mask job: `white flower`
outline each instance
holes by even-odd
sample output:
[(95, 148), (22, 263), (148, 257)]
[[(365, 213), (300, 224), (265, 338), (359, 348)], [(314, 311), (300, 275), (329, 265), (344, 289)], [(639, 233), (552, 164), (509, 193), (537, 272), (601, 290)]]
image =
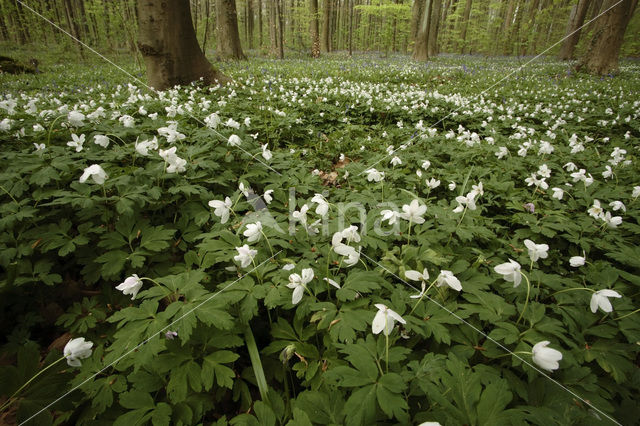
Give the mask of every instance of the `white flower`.
[(401, 165), (402, 163), (401, 159), (399, 157), (395, 156), (391, 159), (390, 164), (391, 162), (392, 166)]
[(135, 119), (132, 116), (128, 115), (124, 115), (119, 118), (119, 121), (122, 123), (123, 127), (129, 128), (134, 127), (135, 123)]
[(367, 172), (367, 179), (370, 183), (372, 181), (379, 182), (384, 179), (384, 172), (377, 171), (377, 170), (373, 168), (365, 171), (366, 174)]
[(476, 210), (475, 197), (475, 193), (471, 192), (465, 196), (457, 196), (455, 200), (458, 202), (458, 206), (453, 210), (454, 213), (458, 213), (463, 211), (465, 205), (470, 211)]
[(501, 159), (509, 154), (509, 152), (507, 148), (503, 146), (501, 146), (497, 152), (496, 151), (495, 156), (499, 159)]
[(544, 259), (548, 257), (548, 252), (549, 246), (546, 244), (537, 244), (532, 241), (528, 239), (524, 239), (524, 243), (527, 248), (530, 259), (534, 262), (541, 258)]
[(250, 187), (245, 187), (244, 182), (240, 182), (239, 185), (239, 191), (246, 197), (248, 197), (251, 189)]
[(517, 262), (509, 258), (509, 262), (498, 265), (494, 267), (494, 271), (502, 275), (504, 280), (508, 282), (513, 282), (515, 288), (520, 284), (522, 277), (520, 271), (522, 266)]
[(83, 149), (83, 145), (85, 141), (85, 136), (86, 135), (82, 134), (78, 137), (76, 134), (71, 134), (71, 136), (73, 140), (67, 142), (67, 146), (69, 146), (75, 148), (76, 152), (81, 152)]
[(240, 124), (234, 120), (230, 118), (229, 118), (227, 122), (226, 121), (225, 126), (233, 128), (238, 129), (240, 128)]
[(462, 287), (460, 281), (455, 277), (451, 271), (445, 270), (441, 270), (439, 275), (438, 275), (436, 284), (438, 287), (447, 286), (457, 291), (461, 291)]
[(552, 371), (559, 368), (559, 362), (562, 358), (562, 353), (557, 350), (550, 348), (545, 347), (551, 343), (548, 341), (542, 341), (533, 346), (532, 351), (532, 358), (533, 362), (543, 369), (548, 371)]
[(569, 260), (570, 266), (575, 267), (579, 267), (584, 265), (586, 261), (586, 258), (583, 256), (572, 256)]
[(95, 135), (94, 138), (94, 143), (101, 146), (105, 148), (107, 148), (110, 142), (109, 138), (107, 136), (103, 135)]
[(607, 289), (603, 289), (605, 290), (600, 290), (593, 293), (590, 303), (590, 308), (593, 313), (597, 312), (598, 307), (603, 311), (607, 313), (612, 312), (613, 308), (610, 301), (607, 299), (610, 297), (620, 298), (623, 296), (613, 290)]
[(606, 178), (610, 178), (613, 174), (613, 172), (611, 166), (607, 165), (605, 167), (606, 170), (603, 172), (602, 173), (603, 178), (608, 179)]
[[(351, 225), (340, 232), (341, 238), (347, 239), (348, 243), (355, 242), (360, 242), (361, 238), (357, 231), (358, 231), (358, 227), (354, 225)], [(335, 238), (335, 233), (334, 236)]]
[(415, 270), (409, 270), (405, 271), (405, 277), (408, 279), (415, 281), (427, 281), (429, 278), (428, 269), (424, 268), (422, 273), (419, 272)]
[(270, 204), (273, 199), (272, 197), (272, 193), (275, 191), (272, 189), (270, 189), (266, 191), (265, 192), (263, 195), (264, 201), (267, 203), (265, 204)]
[(85, 169), (79, 180), (80, 183), (84, 183), (89, 177), (92, 177), (93, 181), (98, 184), (103, 184), (108, 177), (108, 176), (104, 170), (100, 165), (94, 164)]
[(311, 202), (317, 203), (318, 205), (315, 211), (317, 215), (318, 214), (323, 217), (327, 214), (329, 209), (329, 205), (325, 198), (320, 194), (318, 193), (317, 192), (311, 200)]
[(604, 211), (601, 207), (599, 200), (595, 199), (592, 207), (588, 209), (588, 211), (589, 215), (596, 219), (600, 219), (604, 217)]
[(562, 167), (564, 168), (569, 172), (571, 172), (578, 169), (576, 165), (572, 162), (568, 162)]
[(209, 127), (213, 129), (217, 128), (221, 122), (220, 118), (219, 118), (218, 114), (214, 113), (212, 113), (204, 119), (205, 124)]
[(295, 264), (289, 263), (282, 267), (283, 270), (288, 271), (289, 271), (295, 268)]
[(242, 142), (241, 138), (238, 136), (234, 134), (232, 134), (229, 138), (227, 144), (231, 146), (240, 146)]
[(611, 206), (613, 210), (614, 211), (623, 210), (621, 211), (626, 212), (626, 206), (620, 201), (614, 201), (610, 203), (609, 206)]
[(343, 256), (347, 256), (347, 259), (344, 260), (344, 263), (348, 266), (352, 266), (359, 262), (360, 255), (361, 254), (352, 247), (342, 243), (340, 243), (333, 246), (334, 251), (338, 254)]
[(126, 278), (124, 282), (115, 287), (118, 290), (122, 291), (124, 295), (132, 294), (131, 300), (135, 299), (136, 296), (143, 284), (142, 280), (135, 274), (131, 275), (133, 276)]
[(380, 212), (382, 216), (382, 221), (388, 220), (389, 224), (392, 225), (396, 222), (398, 217), (398, 213), (394, 211), (390, 210), (383, 210)]
[(326, 278), (326, 277), (322, 279), (327, 282), (331, 285), (338, 289), (340, 289), (341, 288), (339, 284), (335, 281), (329, 278)]
[(238, 250), (238, 255), (234, 256), (234, 260), (240, 262), (240, 267), (245, 268), (250, 265), (257, 253), (257, 250), (252, 249), (246, 244), (241, 247), (236, 247), (237, 252)]
[(304, 204), (300, 209), (300, 211), (295, 211), (292, 213), (292, 217), (304, 225), (306, 225), (307, 221), (307, 217), (306, 214), (309, 208), (307, 204)]
[(421, 170), (419, 168), (417, 171), (416, 169), (416, 175), (419, 177), (417, 178), (421, 178), (423, 174)]
[(450, 181), (449, 185), (448, 186), (449, 190), (451, 191), (455, 190), (457, 185), (456, 184), (454, 181)]
[(564, 194), (564, 190), (560, 188), (556, 187), (553, 187), (552, 190), (553, 191), (552, 198), (559, 199), (557, 200), (562, 200)]
[(602, 220), (611, 228), (615, 228), (621, 224), (623, 219), (619, 216), (614, 216), (613, 218), (610, 212), (606, 212), (602, 217)]
[(265, 160), (269, 161), (272, 159), (272, 155), (271, 151), (267, 148), (268, 146), (268, 144), (263, 144), (265, 145), (261, 145), (262, 151), (262, 155)]
[(633, 189), (632, 194), (632, 198), (636, 198), (640, 196), (640, 186), (635, 186)]
[(92, 341), (87, 341), (82, 337), (70, 340), (65, 346), (63, 350), (64, 356), (67, 360), (68, 365), (74, 367), (80, 367), (81, 365), (80, 359), (85, 359), (91, 356), (91, 349), (93, 345)]
[(250, 117), (246, 117), (244, 120), (244, 125), (247, 127), (249, 127), (251, 123), (251, 121)]
[(44, 143), (40, 143), (40, 144), (34, 142), (33, 144), (35, 148), (36, 152), (40, 153), (44, 151), (46, 148), (45, 144)]
[(83, 126), (84, 124), (83, 120), (85, 119), (85, 115), (80, 112), (81, 111), (74, 110), (69, 112), (67, 117), (69, 124), (75, 127)]
[(304, 293), (306, 286), (314, 277), (314, 272), (312, 268), (307, 268), (302, 270), (302, 276), (296, 273), (289, 275), (289, 284), (286, 286), (294, 290), (292, 296), (292, 304), (296, 304), (300, 302)]
[(208, 202), (209, 206), (215, 209), (214, 212), (215, 215), (221, 218), (221, 223), (223, 224), (227, 222), (229, 218), (230, 212), (232, 205), (232, 200), (228, 197), (226, 197), (224, 202), (217, 200), (212, 200)]
[(135, 145), (136, 152), (141, 155), (145, 157), (149, 155), (149, 151), (150, 149), (154, 150), (158, 149), (158, 146), (157, 137), (154, 136), (153, 139), (149, 140), (145, 140), (140, 142), (136, 142)]
[(390, 335), (395, 325), (395, 320), (403, 324), (406, 324), (406, 321), (398, 314), (383, 304), (376, 304), (374, 305), (378, 310), (375, 316), (372, 323), (372, 332), (375, 334), (379, 334), (381, 331), (386, 336)]
[(421, 224), (425, 222), (425, 220), (422, 216), (426, 213), (427, 209), (427, 205), (421, 205), (417, 199), (414, 199), (410, 204), (402, 206), (403, 213), (399, 213), (398, 216), (406, 220), (416, 224)]
[(423, 160), (421, 166), (425, 171), (430, 167), (431, 163), (429, 160)]
[(441, 183), (440, 180), (436, 180), (435, 178), (431, 178), (430, 180), (426, 180), (425, 182), (426, 186), (430, 188), (430, 189), (434, 189), (438, 187), (440, 184)]
[(247, 224), (247, 228), (243, 233), (244, 236), (248, 238), (248, 242), (252, 242), (259, 241), (262, 235), (262, 226), (260, 221), (258, 221), (254, 224)]

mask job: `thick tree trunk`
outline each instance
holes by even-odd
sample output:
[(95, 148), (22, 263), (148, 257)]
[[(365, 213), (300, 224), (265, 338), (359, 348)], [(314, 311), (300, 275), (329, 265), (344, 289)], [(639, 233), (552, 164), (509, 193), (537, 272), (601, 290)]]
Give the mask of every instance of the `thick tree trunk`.
[(418, 21), (418, 25), (413, 56), (414, 60), (425, 61), (429, 59), (429, 35), (431, 20), (432, 8), (433, 0), (423, 0), (424, 4), (422, 8), (422, 13)]
[(322, 53), (326, 53), (330, 51), (331, 31), (331, 0), (324, 0), (323, 5), (323, 15), (322, 32), (320, 42), (320, 50)]
[(217, 54), (220, 59), (230, 59), (239, 60), (246, 59), (241, 47), (238, 28), (235, 0), (216, 0), (216, 20), (217, 42)]
[(614, 7), (597, 19), (593, 37), (590, 47), (585, 55), (577, 66), (577, 70), (583, 70), (592, 74), (603, 75), (617, 73), (618, 69), (618, 58), (621, 46), (624, 38), (624, 34), (637, 4), (637, 0), (624, 0), (616, 6), (615, 5), (618, 0), (607, 0), (603, 6), (604, 10)]
[(589, 4), (589, 0), (579, 0), (577, 4), (572, 9), (567, 26), (566, 37), (563, 43), (560, 51), (558, 57), (561, 60), (569, 60), (573, 58), (574, 49), (578, 42), (580, 37), (580, 28), (583, 24)]
[(311, 54), (314, 59), (320, 56), (319, 28), (318, 15), (318, 0), (309, 0), (309, 4), (311, 17), (310, 26), (311, 48)]
[(410, 24), (410, 35), (411, 39), (415, 42), (416, 36), (417, 38), (418, 31), (422, 16), (425, 3), (425, 0), (414, 0), (412, 8), (412, 16)]
[(138, 47), (145, 61), (149, 85), (158, 90), (163, 90), (176, 85), (181, 85), (202, 79), (205, 84), (211, 84), (217, 81), (227, 83), (230, 79), (218, 71), (207, 61), (198, 44), (191, 19), (189, 0), (175, 0), (168, 2), (161, 0), (139, 0), (137, 4), (137, 11), (139, 27)]

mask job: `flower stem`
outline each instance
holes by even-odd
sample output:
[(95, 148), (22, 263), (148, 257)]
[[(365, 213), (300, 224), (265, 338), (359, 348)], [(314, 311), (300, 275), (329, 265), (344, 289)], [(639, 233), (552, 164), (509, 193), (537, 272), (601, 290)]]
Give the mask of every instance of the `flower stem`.
[(527, 293), (525, 303), (522, 311), (516, 322), (517, 325), (522, 318), (527, 308), (529, 299), (531, 286), (530, 287), (530, 282), (528, 278), (525, 274), (520, 271), (520, 273), (525, 279), (527, 283)]
[(640, 308), (629, 313), (619, 317), (613, 319), (615, 320), (619, 320), (630, 316), (636, 313), (640, 312)]
[(437, 279), (430, 283), (430, 284), (428, 288), (423, 292), (418, 300), (410, 312), (409, 315), (411, 315), (415, 310), (419, 304), (423, 299), (426, 295), (430, 289), (435, 283), (437, 280)]
[(265, 239), (270, 250), (272, 257), (274, 257), (274, 252), (272, 247), (270, 243), (268, 238), (261, 229), (260, 232)]
[(19, 388), (19, 389), (15, 391), (11, 397), (0, 407), (0, 412), (1, 412), (8, 407), (15, 401), (18, 394), (30, 384), (39, 376), (52, 367), (67, 357), (63, 356), (54, 362), (50, 364), (36, 374)]

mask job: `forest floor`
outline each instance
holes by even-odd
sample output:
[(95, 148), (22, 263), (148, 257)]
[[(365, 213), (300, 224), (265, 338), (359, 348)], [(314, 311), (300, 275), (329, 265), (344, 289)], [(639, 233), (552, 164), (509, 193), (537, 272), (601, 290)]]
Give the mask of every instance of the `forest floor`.
[[(94, 342), (77, 373), (62, 363), (40, 378), (40, 387), (19, 392), (19, 410), (0, 413), (24, 420), (37, 413), (41, 425), (55, 418), (83, 424), (91, 421), (188, 423), (235, 418), (234, 424), (330, 424), (413, 424), (436, 420), (443, 424), (592, 423), (612, 419), (628, 425), (640, 418), (639, 404), (640, 206), (640, 63), (623, 60), (620, 75), (601, 78), (572, 72), (568, 64), (547, 59), (443, 56), (422, 64), (401, 55), (362, 54), (349, 58), (341, 52), (322, 59), (251, 60), (217, 65), (235, 81), (224, 87), (188, 86), (154, 94), (144, 86), (144, 74), (132, 57), (121, 55), (112, 64), (96, 59), (67, 64), (58, 53), (11, 51), (7, 54), (25, 62), (38, 55), (40, 75), (0, 75), (0, 294), (3, 394), (6, 398), (57, 357), (70, 335)], [(66, 387), (81, 390), (49, 408)]]

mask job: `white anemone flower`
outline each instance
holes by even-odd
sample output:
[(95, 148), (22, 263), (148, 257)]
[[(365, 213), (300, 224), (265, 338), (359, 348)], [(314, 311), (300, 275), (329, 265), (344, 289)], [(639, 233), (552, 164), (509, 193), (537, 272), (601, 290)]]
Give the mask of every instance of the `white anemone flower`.
[(542, 341), (533, 346), (532, 351), (532, 360), (540, 367), (550, 372), (559, 368), (559, 362), (562, 358), (562, 353), (557, 350), (550, 348), (546, 347), (551, 343), (548, 341)]
[(125, 279), (126, 280), (114, 288), (118, 290), (122, 291), (124, 295), (132, 294), (131, 300), (134, 300), (138, 292), (143, 284), (142, 280), (139, 278), (137, 274), (133, 274), (133, 275)]
[(590, 303), (590, 309), (594, 314), (598, 308), (607, 313), (612, 312), (613, 308), (610, 301), (608, 299), (609, 297), (620, 298), (623, 296), (613, 290), (607, 289), (603, 289), (605, 290), (600, 290), (593, 293)]
[(68, 365), (74, 367), (81, 367), (81, 361), (79, 360), (89, 358), (91, 355), (91, 349), (93, 345), (92, 341), (87, 341), (82, 337), (70, 340), (65, 346), (63, 350), (64, 356), (67, 360)]
[(221, 218), (221, 223), (223, 224), (227, 222), (229, 218), (230, 212), (232, 205), (232, 200), (227, 196), (224, 201), (216, 200), (212, 200), (208, 202), (209, 206), (215, 209), (213, 214)]
[(455, 277), (451, 271), (445, 270), (441, 270), (437, 278), (436, 284), (438, 287), (447, 286), (457, 291), (461, 291), (462, 287), (460, 282), (457, 277)]
[(246, 244), (240, 247), (236, 247), (237, 252), (238, 250), (238, 255), (234, 256), (234, 260), (240, 262), (240, 267), (245, 268), (250, 265), (254, 258), (257, 254), (257, 250), (252, 249)]
[(296, 305), (301, 300), (305, 290), (306, 286), (314, 277), (314, 270), (310, 268), (306, 268), (301, 271), (301, 275), (296, 273), (289, 275), (289, 284), (286, 286), (293, 289), (292, 300), (292, 304)]
[(243, 233), (244, 236), (248, 238), (247, 242), (254, 242), (259, 241), (262, 235), (262, 226), (260, 221), (255, 222), (257, 223), (251, 224), (247, 224), (247, 228)]
[(549, 246), (546, 244), (537, 244), (530, 240), (525, 238), (524, 243), (527, 248), (530, 259), (534, 262), (540, 259), (544, 259), (548, 257), (548, 252)]
[(103, 185), (108, 176), (104, 170), (100, 165), (94, 164), (85, 169), (79, 180), (80, 184), (86, 182), (89, 177), (92, 177), (93, 181), (98, 184)]
[(394, 327), (396, 321), (406, 325), (406, 321), (398, 314), (383, 304), (376, 304), (374, 305), (378, 310), (375, 316), (372, 323), (372, 332), (375, 334), (379, 334), (381, 331), (386, 337), (390, 335)]
[(402, 206), (403, 213), (399, 213), (399, 217), (416, 224), (421, 224), (425, 222), (425, 220), (422, 216), (426, 213), (427, 209), (427, 205), (421, 205), (417, 199), (414, 199), (410, 204)]
[(522, 266), (517, 262), (509, 258), (509, 262), (498, 265), (494, 267), (494, 271), (502, 275), (504, 279), (508, 282), (513, 282), (515, 288), (520, 284), (522, 277), (520, 271)]

